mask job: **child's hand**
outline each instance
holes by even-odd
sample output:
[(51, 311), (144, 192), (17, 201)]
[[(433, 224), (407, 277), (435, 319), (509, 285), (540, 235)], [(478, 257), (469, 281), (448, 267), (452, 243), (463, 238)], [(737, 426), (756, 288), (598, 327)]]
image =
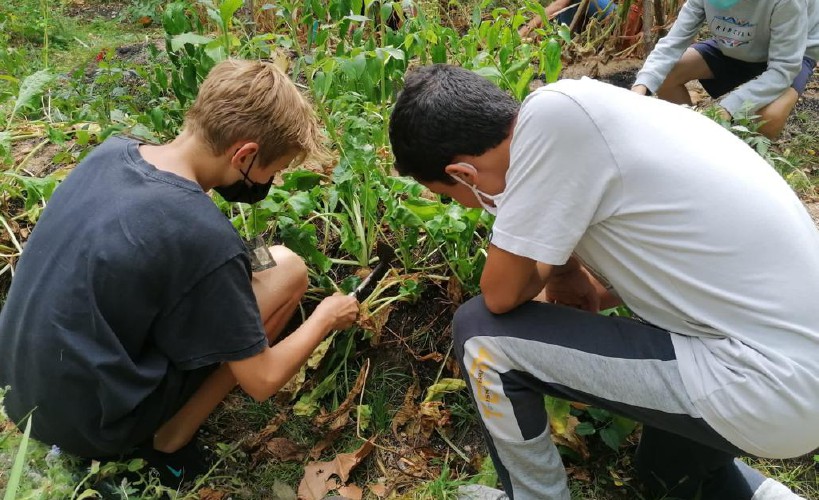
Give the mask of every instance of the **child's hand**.
[(329, 330), (339, 330), (349, 328), (357, 318), (359, 311), (359, 302), (355, 297), (346, 295), (339, 293), (325, 298), (314, 311), (313, 316), (317, 316), (326, 321), (329, 326)]

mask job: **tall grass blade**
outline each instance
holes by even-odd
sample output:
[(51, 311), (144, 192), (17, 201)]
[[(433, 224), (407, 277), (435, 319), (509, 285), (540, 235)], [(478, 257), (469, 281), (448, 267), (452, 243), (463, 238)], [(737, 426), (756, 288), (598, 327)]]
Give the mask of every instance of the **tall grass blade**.
[(27, 449), (31, 431), (32, 417), (29, 415), (24, 434), (24, 435), (19, 447), (11, 472), (9, 480), (3, 500), (14, 500), (16, 496), (16, 492), (20, 482), (23, 472), (23, 467), (25, 463)]

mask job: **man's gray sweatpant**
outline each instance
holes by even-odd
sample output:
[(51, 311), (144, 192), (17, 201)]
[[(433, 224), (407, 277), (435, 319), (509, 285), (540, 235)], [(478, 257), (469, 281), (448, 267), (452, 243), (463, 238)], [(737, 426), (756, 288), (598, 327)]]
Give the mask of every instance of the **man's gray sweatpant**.
[(734, 458), (744, 453), (714, 430), (701, 418), (684, 389), (671, 339), (672, 333), (632, 319), (603, 316), (553, 304), (530, 302), (504, 315), (491, 314), (480, 295), (462, 305), (455, 314), (453, 330), (456, 353), (480, 415), (486, 438), (496, 469), (508, 495), (515, 500), (569, 498), (566, 477), (560, 456), (550, 437), (548, 421), (543, 399), (543, 394), (585, 403), (620, 414), (644, 424), (635, 464), (647, 488), (666, 498), (698, 498), (704, 500), (750, 500), (766, 478)]

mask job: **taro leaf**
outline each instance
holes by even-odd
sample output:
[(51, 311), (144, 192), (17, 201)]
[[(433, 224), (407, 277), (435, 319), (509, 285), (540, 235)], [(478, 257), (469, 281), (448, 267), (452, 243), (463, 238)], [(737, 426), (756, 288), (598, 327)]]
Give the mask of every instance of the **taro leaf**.
[(312, 416), (318, 409), (318, 400), (334, 389), (336, 385), (336, 372), (333, 372), (327, 377), (314, 389), (310, 392), (303, 395), (293, 407), (294, 414), (301, 416)]
[(427, 402), (441, 399), (444, 394), (456, 392), (466, 388), (465, 380), (452, 378), (444, 378), (437, 383), (431, 386), (427, 390), (427, 394), (423, 402)]
[(30, 436), (32, 421), (32, 416), (28, 417), (23, 437), (18, 448), (14, 463), (11, 470), (6, 488), (6, 492), (4, 496), (4, 500), (13, 500), (16, 496), (17, 491), (23, 472), (23, 468), (26, 462), (26, 454)]
[(556, 82), (562, 68), (561, 53), (561, 47), (559, 42), (556, 39), (552, 38), (547, 42), (545, 49), (546, 61), (546, 69), (545, 78), (547, 83), (551, 83)]
[(45, 86), (49, 84), (55, 77), (46, 69), (35, 72), (24, 79), (21, 85), (13, 108), (7, 123), (11, 123), (12, 119), (17, 112), (22, 108), (29, 105), (30, 101), (44, 90)]
[(212, 42), (213, 38), (197, 34), (190, 32), (189, 32), (174, 36), (171, 40), (171, 49), (175, 52), (180, 50), (186, 44), (190, 44), (195, 46), (208, 44)]

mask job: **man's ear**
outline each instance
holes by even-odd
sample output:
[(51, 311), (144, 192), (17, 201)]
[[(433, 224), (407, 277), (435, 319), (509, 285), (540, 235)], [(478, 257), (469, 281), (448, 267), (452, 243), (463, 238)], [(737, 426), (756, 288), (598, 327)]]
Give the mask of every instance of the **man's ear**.
[(258, 152), (259, 148), (258, 144), (254, 142), (247, 142), (239, 141), (228, 150), (233, 152), (230, 157), (230, 163), (232, 167), (242, 170), (246, 169), (254, 157)]
[(444, 170), (447, 174), (458, 177), (471, 185), (475, 184), (477, 180), (477, 172), (475, 168), (470, 165), (461, 163), (453, 163), (446, 166)]

